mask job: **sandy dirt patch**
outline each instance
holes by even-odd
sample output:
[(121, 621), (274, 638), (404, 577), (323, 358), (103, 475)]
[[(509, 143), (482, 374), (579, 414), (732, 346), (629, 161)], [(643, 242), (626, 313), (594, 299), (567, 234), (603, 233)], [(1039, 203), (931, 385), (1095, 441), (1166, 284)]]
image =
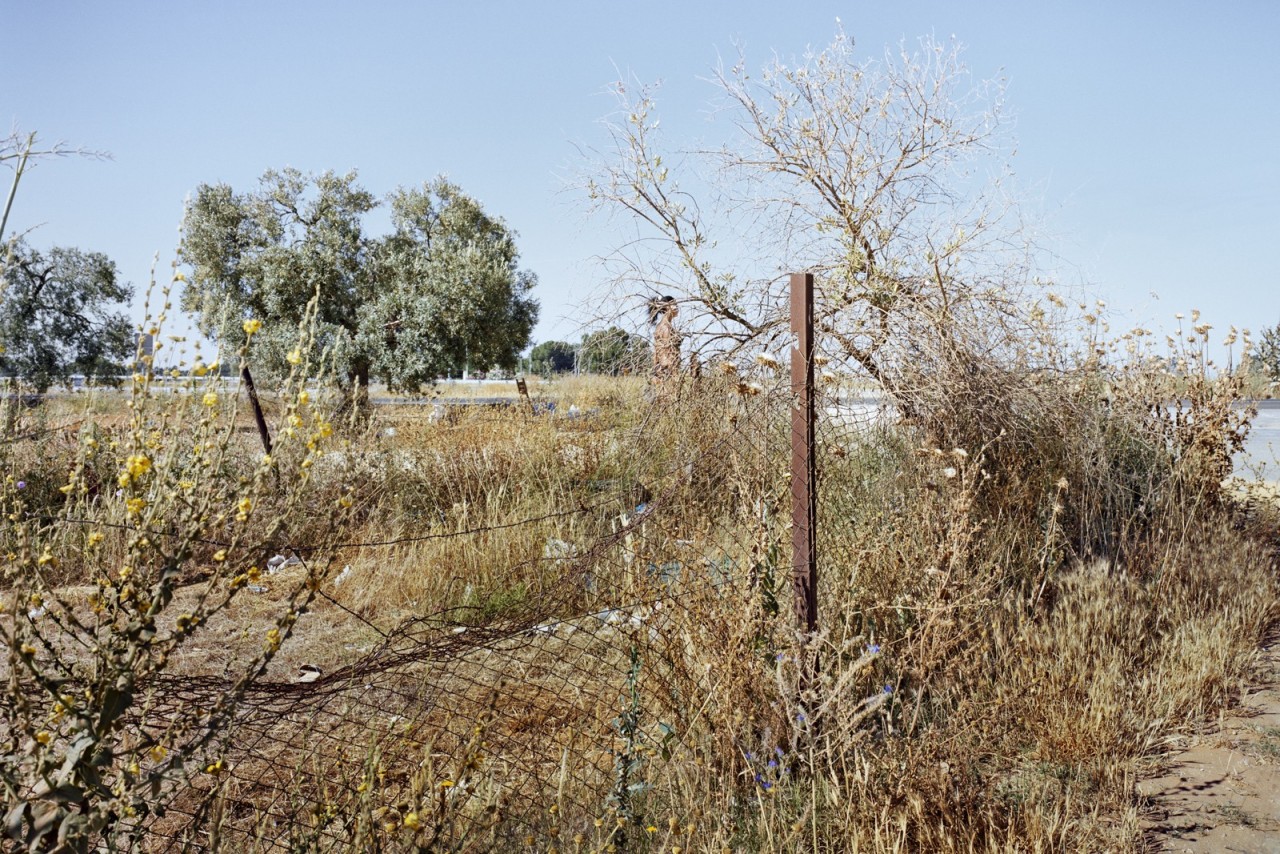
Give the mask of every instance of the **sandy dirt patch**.
[(1280, 643), (1274, 643), (1262, 653), (1261, 686), (1242, 699), (1241, 707), (1221, 719), (1213, 732), (1188, 739), (1181, 752), (1171, 757), (1161, 776), (1138, 783), (1138, 792), (1148, 802), (1147, 837), (1152, 851), (1203, 854), (1223, 852), (1280, 853)]

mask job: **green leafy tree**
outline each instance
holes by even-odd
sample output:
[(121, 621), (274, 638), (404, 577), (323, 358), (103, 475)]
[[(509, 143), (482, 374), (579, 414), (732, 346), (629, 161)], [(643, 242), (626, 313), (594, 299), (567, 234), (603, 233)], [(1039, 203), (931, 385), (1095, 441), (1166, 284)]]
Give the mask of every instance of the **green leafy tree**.
[(255, 337), (255, 355), (269, 374), (283, 374), (309, 299), (318, 293), (317, 344), (331, 351), (342, 377), (363, 388), (374, 378), (397, 390), (416, 391), (446, 371), (467, 364), (479, 370), (514, 366), (537, 320), (537, 303), (528, 295), (537, 277), (519, 269), (514, 233), (453, 184), (441, 178), (418, 189), (399, 189), (389, 197), (394, 232), (382, 238), (366, 235), (362, 218), (379, 204), (376, 198), (357, 184), (355, 172), (309, 176), (293, 169), (265, 172), (257, 190), (239, 194), (226, 184), (199, 186), (187, 210), (180, 256), (194, 271), (182, 299), (183, 308), (197, 316), (200, 329), (229, 349), (238, 348), (244, 339), (243, 321), (253, 318), (263, 325)]
[(367, 270), (370, 287), (357, 308), (357, 349), (368, 361), (374, 373), (393, 389), (415, 390), (447, 371), (503, 369), (514, 369), (536, 323), (539, 305), (528, 295), (536, 283), (536, 275), (519, 269), (515, 235), (502, 220), (488, 216), (477, 202), (447, 180), (439, 179), (420, 188), (397, 190), (389, 196), (394, 232), (371, 249)]
[(349, 380), (368, 379), (368, 362), (352, 347), (356, 326), (356, 309), (363, 286), (362, 277), (369, 241), (363, 233), (362, 217), (377, 205), (375, 197), (357, 185), (355, 172), (340, 175), (330, 172), (312, 178), (294, 169), (265, 172), (255, 192), (237, 194), (228, 184), (200, 185), (187, 207), (179, 256), (194, 272), (182, 296), (182, 309), (196, 316), (200, 332), (218, 341), (226, 353), (238, 350), (244, 343), (243, 321), (252, 318), (263, 323), (255, 338), (256, 364), (272, 374), (283, 374), (309, 299), (318, 292), (317, 336), (321, 345), (338, 349)]
[(648, 341), (643, 337), (626, 331), (615, 326), (585, 335), (580, 346), (579, 369), (584, 372), (613, 375), (647, 373), (652, 363), (652, 352)]
[(1280, 380), (1280, 323), (1270, 328), (1263, 330), (1253, 352), (1251, 362), (1255, 362), (1268, 377), (1273, 380)]
[(545, 375), (568, 372), (573, 370), (575, 361), (575, 349), (573, 345), (562, 341), (547, 341), (539, 344), (531, 350), (530, 359), (533, 372)]
[(44, 254), (17, 240), (6, 259), (0, 259), (4, 282), (0, 295), (0, 374), (23, 378), (41, 392), (56, 384), (69, 384), (73, 375), (82, 374), (100, 379), (111, 378), (128, 370), (127, 361), (136, 350), (132, 327), (121, 309), (133, 296), (133, 287), (119, 280), (116, 265), (103, 254), (56, 246)]

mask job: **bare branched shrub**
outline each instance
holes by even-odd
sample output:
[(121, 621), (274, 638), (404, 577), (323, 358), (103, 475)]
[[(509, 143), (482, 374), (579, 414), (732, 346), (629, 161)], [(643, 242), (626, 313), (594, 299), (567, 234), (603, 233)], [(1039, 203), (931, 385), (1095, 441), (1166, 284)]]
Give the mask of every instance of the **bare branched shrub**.
[(612, 143), (586, 187), (597, 209), (625, 217), (637, 235), (606, 260), (613, 271), (617, 298), (656, 293), (675, 294), (695, 352), (767, 348), (787, 331), (786, 272), (811, 269), (817, 276), (816, 324), (840, 362), (892, 393), (909, 416), (924, 411), (932, 388), (945, 388), (947, 380), (1002, 355), (1026, 328), (1023, 294), (1032, 286), (1027, 248), (999, 180), (984, 174), (1000, 151), (1001, 99), (997, 83), (971, 83), (958, 46), (923, 40), (915, 53), (904, 48), (881, 59), (865, 58), (843, 32), (829, 46), (789, 65), (777, 59), (755, 75), (743, 59), (714, 75), (725, 106), (720, 112), (736, 131), (720, 148), (670, 152), (662, 140), (652, 88), (616, 84), (619, 118), (606, 124)]

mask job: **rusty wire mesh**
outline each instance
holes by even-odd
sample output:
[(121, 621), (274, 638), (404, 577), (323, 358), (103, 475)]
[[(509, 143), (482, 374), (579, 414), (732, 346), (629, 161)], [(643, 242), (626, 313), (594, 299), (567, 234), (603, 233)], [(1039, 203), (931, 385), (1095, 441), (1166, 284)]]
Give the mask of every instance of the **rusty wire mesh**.
[[(408, 820), (422, 823), (415, 843), (470, 850), (572, 838), (598, 828), (601, 821), (635, 823), (658, 763), (683, 761), (678, 750), (730, 660), (708, 664), (722, 634), (740, 632), (746, 619), (754, 657), (771, 657), (788, 638), (772, 636), (789, 615), (786, 557), (787, 393), (777, 377), (761, 382), (730, 379), (710, 390), (689, 385), (657, 402), (635, 422), (599, 424), (612, 441), (633, 443), (638, 460), (653, 450), (646, 435), (665, 420), (717, 423), (684, 445), (679, 432), (663, 434), (665, 462), (640, 485), (615, 477), (565, 513), (605, 515), (608, 521), (579, 529), (585, 536), (539, 558), (537, 587), (522, 605), (491, 614), (478, 607), (453, 607), (380, 629), (378, 646), (309, 682), (258, 679), (235, 698), (233, 717), (208, 721), (223, 760), (217, 774), (201, 773), (157, 799), (156, 809), (137, 819), (147, 850), (260, 850), (396, 848)], [(233, 679), (173, 674), (146, 685), (139, 723), (153, 727), (214, 704), (237, 687)], [(413, 536), (372, 543), (348, 543), (335, 534), (339, 546), (393, 549)], [(298, 543), (281, 546), (304, 560), (320, 560), (320, 548)], [(490, 527), (447, 534), (459, 538), (487, 536)], [(183, 735), (192, 741), (212, 735), (196, 724)], [(510, 523), (546, 526), (544, 518)]]

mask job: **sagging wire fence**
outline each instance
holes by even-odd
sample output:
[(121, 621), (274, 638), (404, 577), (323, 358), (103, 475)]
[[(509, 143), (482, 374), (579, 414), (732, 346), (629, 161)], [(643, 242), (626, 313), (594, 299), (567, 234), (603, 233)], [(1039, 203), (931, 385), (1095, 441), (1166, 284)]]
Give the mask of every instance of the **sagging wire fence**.
[[(756, 795), (788, 768), (753, 759), (762, 748), (783, 754), (816, 737), (821, 714), (834, 708), (818, 695), (815, 677), (817, 502), (815, 419), (832, 407), (814, 397), (811, 317), (799, 373), (788, 382), (763, 362), (753, 377), (675, 378), (626, 417), (574, 417), (513, 410), (505, 421), (544, 422), (555, 445), (552, 466), (573, 470), (556, 498), (564, 507), (504, 521), (498, 495), (483, 492), (401, 524), (402, 532), (355, 540), (340, 530), (286, 530), (264, 547), (280, 555), (273, 569), (305, 575), (309, 607), (358, 624), (368, 642), (329, 652), (324, 667), (304, 663), (291, 675), (280, 661), (243, 672), (217, 652), (158, 671), (134, 687), (122, 731), (157, 768), (180, 755), (199, 767), (155, 779), (151, 796), (129, 815), (117, 816), (115, 830), (147, 850), (391, 850), (403, 847), (485, 850), (534, 844), (640, 847), (687, 824), (670, 813), (671, 785), (683, 774), (714, 774)], [(370, 600), (396, 581), (454, 574), (422, 615), (410, 616)], [(383, 470), (382, 492), (412, 496), (420, 484), (415, 468), (402, 461)], [(767, 695), (763, 713), (730, 726), (725, 698), (741, 692)], [(354, 450), (332, 453), (337, 476), (358, 480), (362, 463)], [(291, 642), (316, 655), (301, 609), (287, 621)], [(480, 559), (490, 566), (484, 584), (446, 565)], [(217, 559), (235, 543), (209, 534), (194, 541)], [(177, 532), (119, 522), (132, 535), (164, 540)], [(249, 595), (270, 599), (274, 577), (250, 576)], [(104, 523), (67, 514), (43, 519), (49, 527)], [(484, 465), (495, 465), (482, 447), (454, 451)], [(795, 426), (808, 420), (807, 437), (799, 454)], [(502, 429), (504, 418), (486, 415), (481, 429)], [(429, 425), (465, 436), (466, 418), (451, 426)], [(872, 696), (852, 710), (859, 715), (881, 700)]]

